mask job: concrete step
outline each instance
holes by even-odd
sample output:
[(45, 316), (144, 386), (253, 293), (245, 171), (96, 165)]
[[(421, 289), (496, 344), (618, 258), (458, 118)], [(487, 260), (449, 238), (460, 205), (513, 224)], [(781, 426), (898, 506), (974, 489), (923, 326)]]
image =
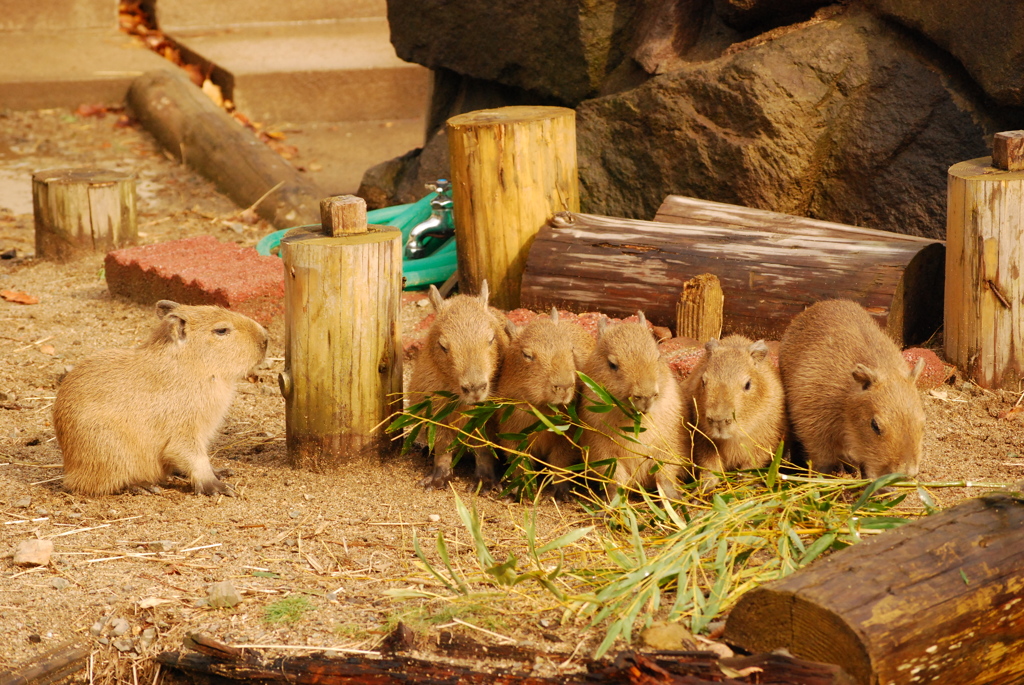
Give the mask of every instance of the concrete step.
[[(50, 0), (43, 2), (36, 0), (4, 0), (0, 14), (0, 32), (11, 31), (57, 31), (91, 29), (113, 29), (118, 27), (118, 0)], [(0, 35), (0, 55), (4, 52), (6, 36)]]
[(77, 106), (84, 103), (114, 105), (122, 104), (131, 82), (137, 76), (152, 69), (173, 69), (177, 67), (123, 33), (112, 29), (59, 31), (8, 31), (0, 33), (0, 109), (26, 110)]
[[(155, 5), (156, 22), (160, 29), (168, 33), (192, 29), (295, 22), (330, 21), (372, 17), (386, 17), (386, 0), (258, 0), (218, 0), (214, 2), (207, 0), (159, 0)], [(60, 0), (67, 3), (73, 0)]]
[(387, 19), (379, 17), (322, 22), (249, 26), (204, 30), (184, 30), (169, 34), (186, 48), (226, 71), (233, 77), (232, 94), (237, 107), (255, 120), (304, 122), (309, 121), (352, 121), (410, 119), (424, 116), (427, 110), (431, 80), (429, 69), (399, 60), (391, 44)]

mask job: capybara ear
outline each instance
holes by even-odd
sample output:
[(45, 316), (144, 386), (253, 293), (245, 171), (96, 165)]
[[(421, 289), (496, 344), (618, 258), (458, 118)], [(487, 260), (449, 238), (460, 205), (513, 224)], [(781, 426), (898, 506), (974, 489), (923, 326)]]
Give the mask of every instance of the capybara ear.
[(481, 287), (479, 296), (486, 311), (489, 301), (489, 286), (487, 280), (483, 279)]
[(556, 325), (559, 321), (559, 316), (557, 308), (553, 306), (550, 313), (550, 318)]
[(720, 341), (716, 338), (710, 338), (705, 344), (705, 349), (707, 354), (709, 354), (719, 347)]
[(852, 373), (854, 379), (862, 385), (862, 389), (866, 390), (874, 383), (878, 383), (878, 376), (877, 371), (868, 367), (861, 363), (858, 363)]
[(504, 327), (507, 334), (510, 340), (514, 340), (520, 332), (520, 328), (516, 324), (506, 317), (504, 323)]
[(598, 320), (598, 334), (599, 339), (605, 334), (607, 326), (607, 317), (603, 316)]
[(647, 322), (644, 314), (642, 311), (638, 311), (637, 314), (638, 318), (638, 322), (643, 325), (646, 325)]
[(766, 343), (762, 338), (752, 343), (749, 348), (750, 355), (756, 364), (762, 361), (767, 357), (769, 350)]
[(428, 293), (428, 298), (432, 305), (436, 313), (440, 314), (444, 306), (444, 301), (435, 285), (431, 284), (429, 288)]
[(922, 357), (920, 357), (914, 367), (910, 372), (909, 379), (911, 383), (916, 384), (918, 379), (920, 375), (923, 371), (925, 366), (925, 359)]
[(164, 318), (169, 313), (180, 306), (178, 303), (168, 300), (161, 300), (156, 303), (156, 311), (158, 318)]
[(169, 324), (168, 329), (169, 336), (172, 341), (180, 345), (184, 344), (186, 340), (186, 319), (175, 313), (170, 313), (165, 318)]

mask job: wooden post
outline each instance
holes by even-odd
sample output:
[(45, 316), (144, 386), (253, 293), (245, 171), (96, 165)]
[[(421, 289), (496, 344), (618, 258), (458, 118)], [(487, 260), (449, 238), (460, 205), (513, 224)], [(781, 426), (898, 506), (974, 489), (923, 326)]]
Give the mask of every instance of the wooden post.
[(692, 338), (703, 344), (714, 338), (720, 338), (723, 324), (724, 297), (719, 278), (712, 274), (701, 274), (684, 283), (676, 311), (676, 336)]
[(945, 293), (945, 355), (981, 387), (1019, 391), (1024, 371), (1024, 281), (1021, 271), (1024, 266), (1024, 204), (1024, 131), (1000, 133), (995, 137), (993, 157), (983, 157), (953, 165), (948, 171), (947, 242)]
[(453, 117), (447, 123), (450, 150), (454, 221), (456, 225), (460, 288), (464, 292), (477, 292), (485, 278), (491, 286), (493, 305), (504, 310), (519, 307), (521, 279), (530, 245), (536, 233), (555, 212), (579, 210), (574, 110), (560, 107), (518, 106), (470, 112)]
[(341, 466), (349, 459), (369, 450), (385, 451), (390, 445), (379, 424), (401, 407), (402, 363), (400, 336), (400, 299), (402, 283), (401, 233), (389, 227), (367, 226), (365, 201), (352, 195), (325, 199), (321, 204), (322, 231), (292, 230), (281, 241), (285, 275), (285, 368), (279, 380), (286, 403), (286, 429), (289, 460), (296, 467), (320, 470)]
[(132, 174), (93, 168), (76, 169), (54, 169), (35, 172), (32, 177), (36, 251), (37, 258), (65, 260), (86, 252), (105, 252), (135, 242), (137, 238), (135, 178)]
[(961, 685), (1024, 682), (1024, 544), (1024, 505), (1019, 492), (979, 497), (859, 543), (743, 595), (727, 618), (724, 641), (755, 652), (785, 648), (796, 657), (837, 664), (863, 685), (954, 683)]

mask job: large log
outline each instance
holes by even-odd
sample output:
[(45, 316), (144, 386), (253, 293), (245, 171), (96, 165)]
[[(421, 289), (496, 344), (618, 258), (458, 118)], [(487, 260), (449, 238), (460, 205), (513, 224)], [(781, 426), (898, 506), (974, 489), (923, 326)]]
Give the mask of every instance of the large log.
[(762, 586), (742, 596), (726, 623), (725, 641), (751, 651), (765, 651), (784, 648), (801, 658), (837, 664), (864, 685), (951, 683), (962, 685), (1024, 682), (1024, 502), (1016, 496), (997, 494), (975, 499), (842, 550), (783, 579)]
[(958, 163), (948, 170), (947, 253), (945, 296), (945, 351), (948, 358), (980, 386), (1018, 391), (1024, 368), (1024, 278), (1021, 274), (1021, 246), (1024, 241), (1024, 176), (1021, 143), (1024, 132), (997, 133), (992, 156)]
[(35, 172), (32, 176), (32, 182), (36, 253), (37, 258), (64, 260), (89, 252), (105, 252), (133, 243), (137, 240), (135, 177), (131, 174), (95, 168), (53, 169)]
[(898, 343), (913, 344), (928, 339), (941, 324), (942, 309), (936, 295), (942, 288), (945, 245), (931, 240), (694, 200), (710, 217), (678, 223), (640, 221), (581, 214), (555, 217), (539, 231), (528, 256), (522, 287), (522, 306), (540, 310), (555, 306), (575, 311), (598, 310), (614, 316), (625, 316), (642, 309), (655, 325), (674, 326), (677, 300), (687, 280), (704, 272), (718, 276), (725, 298), (723, 332), (778, 339), (793, 316), (815, 301), (834, 298), (852, 299), (867, 308)]
[(319, 222), (319, 200), (326, 195), (316, 185), (217, 106), (179, 70), (162, 70), (143, 74), (134, 80), (127, 95), (127, 104), (132, 113), (169, 153), (215, 183), (219, 189), (243, 208), (258, 202), (255, 212), (280, 229)]
[(366, 225), (365, 201), (352, 195), (326, 199), (322, 207), (322, 225), (320, 231), (292, 230), (281, 241), (285, 280), (285, 367), (279, 378), (285, 400), (286, 436), (289, 460), (296, 467), (319, 470), (341, 467), (362, 452), (386, 452), (391, 444), (380, 427), (387, 417), (401, 407), (402, 362), (400, 338), (400, 304), (402, 281), (401, 233), (389, 227)]
[(506, 310), (518, 308), (520, 299), (520, 283), (529, 245), (549, 216), (562, 210), (579, 211), (574, 110), (562, 107), (516, 106), (470, 112), (450, 118), (447, 123), (451, 162), (453, 211), (456, 228), (460, 286), (461, 292), (478, 292), (485, 278), (490, 285), (493, 305)]

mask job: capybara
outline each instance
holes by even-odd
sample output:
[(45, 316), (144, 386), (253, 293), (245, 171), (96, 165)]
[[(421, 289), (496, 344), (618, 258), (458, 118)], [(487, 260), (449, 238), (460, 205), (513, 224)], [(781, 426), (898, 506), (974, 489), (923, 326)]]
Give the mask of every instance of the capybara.
[(112, 494), (131, 487), (152, 488), (176, 471), (190, 478), (195, 494), (234, 494), (229, 486), (217, 479), (208, 457), (208, 445), (219, 428), (236, 392), (236, 383), (264, 360), (268, 342), (267, 332), (258, 323), (241, 314), (213, 306), (184, 306), (164, 299), (156, 304), (159, 321), (148, 341), (133, 349), (109, 349), (87, 358), (74, 367), (60, 383), (54, 406), (54, 427), (63, 458), (65, 486), (72, 492), (90, 495)]
[(811, 467), (822, 472), (835, 472), (845, 465), (860, 471), (863, 477), (873, 479), (889, 473), (901, 473), (913, 477), (919, 472), (925, 416), (915, 383), (923, 367), (923, 358), (911, 371), (895, 344), (860, 305), (848, 300), (830, 300), (816, 303), (795, 317), (784, 333), (780, 346), (779, 359), (789, 418), (796, 439), (802, 443)]
[(763, 467), (770, 462), (777, 447), (784, 436), (786, 424), (783, 386), (777, 369), (768, 356), (768, 345), (762, 340), (754, 341), (739, 335), (730, 335), (721, 340), (712, 339), (705, 346), (706, 354), (682, 383), (684, 453), (691, 455), (698, 472), (697, 476), (706, 490), (717, 483), (715, 472)]
[[(553, 308), (549, 318), (537, 318), (521, 329), (509, 324), (510, 340), (497, 384), (496, 395), (501, 398), (524, 402), (548, 416), (552, 413), (548, 405), (563, 407), (575, 402), (579, 380), (575, 370), (581, 367), (595, 346), (593, 337), (576, 323), (559, 319), (557, 310)], [(540, 465), (547, 464), (553, 468), (554, 492), (556, 497), (563, 498), (569, 493), (570, 481), (565, 469), (579, 462), (581, 456), (578, 449), (567, 436), (548, 430), (530, 433), (525, 451)], [(505, 434), (520, 433), (538, 421), (537, 416), (527, 407), (518, 407), (504, 420), (498, 423), (497, 432)], [(517, 442), (499, 437), (497, 441), (505, 450), (517, 449)]]
[[(462, 411), (489, 398), (508, 342), (504, 316), (488, 306), (489, 293), (488, 284), (484, 279), (479, 296), (457, 295), (444, 301), (436, 287), (430, 286), (428, 296), (436, 313), (436, 317), (414, 362), (409, 393), (411, 403), (420, 402), (432, 393), (445, 391), (456, 395), (460, 404), (445, 420), (445, 425), (437, 425), (433, 452), (434, 470), (419, 483), (427, 489), (444, 487), (451, 478), (452, 452), (450, 446), (458, 430), (466, 421)], [(477, 484), (487, 491), (497, 483), (494, 455), (486, 448), (479, 448), (475, 451)], [(431, 400), (432, 415), (447, 405), (447, 399), (434, 396)], [(426, 434), (426, 430), (420, 430), (420, 440)]]
[(678, 383), (662, 356), (642, 312), (637, 323), (626, 322), (607, 327), (601, 320), (597, 344), (584, 367), (584, 373), (623, 403), (630, 403), (640, 414), (643, 431), (627, 439), (620, 429), (633, 424), (622, 411), (616, 408), (608, 412), (595, 412), (588, 408), (600, 400), (590, 388), (584, 388), (578, 410), (580, 419), (590, 427), (581, 437), (581, 446), (589, 448), (587, 464), (615, 459), (613, 480), (605, 485), (606, 498), (611, 501), (618, 487), (652, 488), (657, 484), (668, 498), (678, 498), (676, 483), (683, 457), (680, 431), (681, 401)]

